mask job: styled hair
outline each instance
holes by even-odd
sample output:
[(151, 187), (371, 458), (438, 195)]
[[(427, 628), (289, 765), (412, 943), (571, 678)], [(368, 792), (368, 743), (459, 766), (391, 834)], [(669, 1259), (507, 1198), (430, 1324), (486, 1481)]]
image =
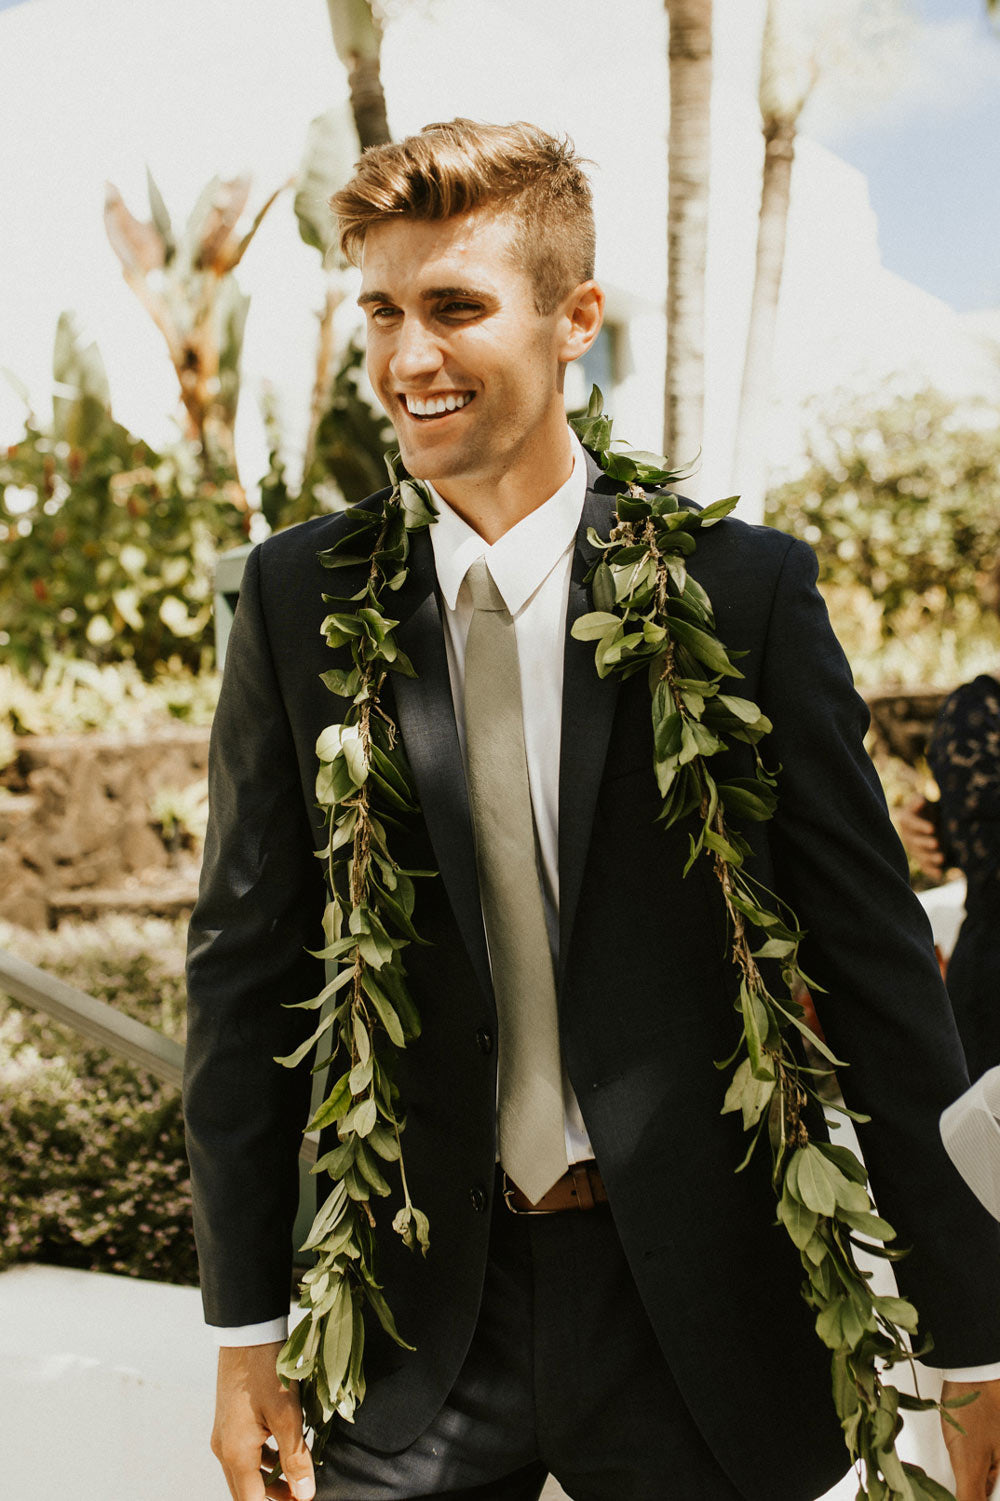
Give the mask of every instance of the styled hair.
[(341, 250), (352, 263), (359, 264), (367, 231), (373, 225), (398, 219), (443, 220), (487, 207), (510, 217), (514, 228), (512, 254), (534, 283), (536, 310), (548, 314), (570, 290), (594, 275), (595, 237), (591, 189), (580, 160), (568, 138), (558, 139), (530, 123), (489, 124), (458, 118), (449, 122), (430, 124), (400, 142), (368, 148), (358, 163), (354, 177), (329, 200), (339, 222)]

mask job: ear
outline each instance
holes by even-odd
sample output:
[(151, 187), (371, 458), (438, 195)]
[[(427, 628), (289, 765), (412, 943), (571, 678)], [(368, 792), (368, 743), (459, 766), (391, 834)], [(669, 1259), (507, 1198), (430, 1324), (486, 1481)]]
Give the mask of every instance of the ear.
[(595, 280), (588, 280), (575, 288), (564, 301), (560, 317), (560, 335), (559, 358), (561, 362), (568, 363), (580, 358), (593, 344), (603, 323), (605, 299), (603, 291)]

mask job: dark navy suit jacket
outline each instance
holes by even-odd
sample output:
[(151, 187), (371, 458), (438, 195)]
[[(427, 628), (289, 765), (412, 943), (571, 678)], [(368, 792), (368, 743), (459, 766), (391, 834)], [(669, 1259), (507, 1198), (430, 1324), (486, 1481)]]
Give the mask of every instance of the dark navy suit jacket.
[[(747, 1144), (737, 1116), (720, 1114), (728, 1076), (713, 1066), (732, 1052), (739, 1034), (723, 907), (707, 860), (683, 877), (688, 830), (659, 825), (646, 678), (598, 680), (591, 646), (568, 636), (571, 621), (592, 607), (582, 580), (593, 559), (586, 528), (607, 532), (615, 488), (593, 465), (574, 561), (567, 628), (560, 777), (560, 1019), (562, 1048), (636, 1283), (681, 1393), (718, 1459), (750, 1501), (811, 1501), (846, 1469), (846, 1453), (831, 1403), (829, 1359), (802, 1298), (799, 1258), (776, 1219), (765, 1150), (736, 1175)], [(755, 831), (757, 874), (792, 905), (808, 934), (802, 956), (831, 1047), (851, 1065), (841, 1076), (847, 1102), (872, 1116), (861, 1137), (880, 1209), (914, 1251), (898, 1268), (942, 1366), (961, 1367), (1000, 1359), (1000, 1242), (997, 1228), (958, 1178), (939, 1141), (938, 1114), (967, 1085), (963, 1057), (921, 912), (862, 741), (868, 720), (816, 589), (812, 550), (780, 533), (729, 519), (700, 535), (691, 570), (713, 598), (719, 631), (745, 674), (734, 690), (756, 700), (774, 723), (765, 758), (780, 770), (778, 815)], [(316, 559), (343, 523), (325, 516), (276, 535), (251, 554), (235, 619), (213, 739), (210, 831), (192, 935), (186, 1104), (206, 1317), (223, 1326), (263, 1321), (287, 1310), (298, 1147), (308, 1108), (308, 1074), (272, 1063), (306, 1035), (313, 1013), (283, 1009), (322, 987), (322, 967), (304, 951), (318, 946), (324, 896), (314, 791), (316, 737), (344, 705), (319, 680), (335, 660), (320, 636), (324, 592), (345, 592)], [(466, 795), (428, 533), (414, 535), (410, 574), (392, 604), (417, 679), (392, 678), (393, 705), (419, 791), (423, 820), (407, 838), (405, 863), (441, 872), (418, 886), (418, 928), (432, 946), (407, 950), (407, 966), (424, 1029), (400, 1068), (408, 1177), (415, 1202), (431, 1216), (431, 1251), (426, 1261), (407, 1252), (390, 1230), (394, 1201), (378, 1201), (381, 1274), (409, 1354), (372, 1332), (365, 1354), (370, 1389), (352, 1434), (374, 1448), (401, 1449), (428, 1424), (454, 1381), (475, 1327), (487, 1248), (495, 1153), (495, 1053), (484, 1053), (476, 1034), (496, 1028)], [(775, 1463), (794, 1434), (797, 1460), (787, 1475)], [(729, 769), (747, 770), (738, 746)]]

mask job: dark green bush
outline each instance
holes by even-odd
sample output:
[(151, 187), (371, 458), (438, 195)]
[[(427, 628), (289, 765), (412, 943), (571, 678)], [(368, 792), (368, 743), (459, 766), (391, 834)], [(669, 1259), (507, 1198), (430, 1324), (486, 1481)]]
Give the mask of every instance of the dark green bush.
[[(197, 1269), (190, 1220), (190, 1193), (178, 1094), (128, 1062), (87, 1045), (72, 1032), (10, 1002), (0, 1002), (0, 1267), (23, 1259), (183, 1283), (196, 1283)], [(0, 942), (20, 955), (177, 1039), (183, 1036), (182, 928), (178, 923), (118, 918), (95, 924), (66, 924), (55, 934), (35, 935), (8, 929), (0, 934)]]
[(841, 589), (861, 588), (878, 604), (882, 642), (931, 622), (939, 629), (955, 628), (981, 612), (980, 591), (985, 571), (1000, 557), (1000, 427), (995, 409), (966, 403), (958, 407), (936, 391), (898, 399), (876, 411), (856, 402), (822, 420), (813, 435), (806, 472), (768, 495), (766, 520), (809, 541), (819, 556), (821, 584)]

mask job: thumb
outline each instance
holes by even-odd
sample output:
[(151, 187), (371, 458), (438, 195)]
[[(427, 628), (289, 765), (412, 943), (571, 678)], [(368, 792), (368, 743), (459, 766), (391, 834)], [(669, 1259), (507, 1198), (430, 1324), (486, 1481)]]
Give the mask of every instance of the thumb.
[(283, 1423), (272, 1425), (272, 1434), (278, 1443), (281, 1466), (294, 1501), (313, 1501), (316, 1492), (313, 1461), (304, 1437), (300, 1410), (297, 1404), (294, 1410), (286, 1410)]

